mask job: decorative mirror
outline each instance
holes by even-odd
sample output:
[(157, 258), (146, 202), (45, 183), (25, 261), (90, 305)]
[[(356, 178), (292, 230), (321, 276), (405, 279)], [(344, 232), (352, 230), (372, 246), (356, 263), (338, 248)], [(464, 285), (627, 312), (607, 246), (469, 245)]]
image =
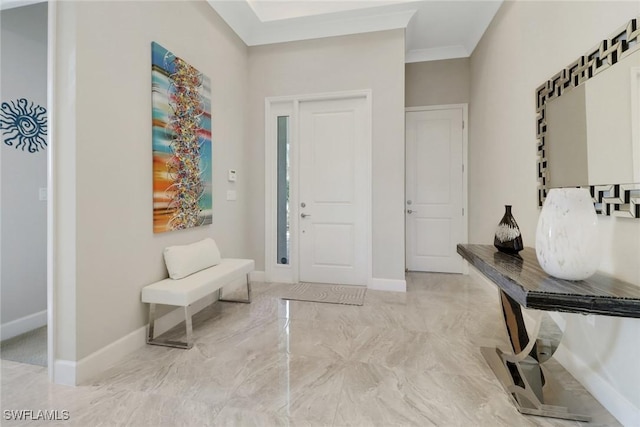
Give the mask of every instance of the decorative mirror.
[(537, 100), (538, 180), (538, 203), (541, 207), (549, 189), (559, 187), (584, 187), (590, 190), (598, 214), (622, 217), (640, 218), (640, 19), (637, 17), (547, 81), (536, 90)]

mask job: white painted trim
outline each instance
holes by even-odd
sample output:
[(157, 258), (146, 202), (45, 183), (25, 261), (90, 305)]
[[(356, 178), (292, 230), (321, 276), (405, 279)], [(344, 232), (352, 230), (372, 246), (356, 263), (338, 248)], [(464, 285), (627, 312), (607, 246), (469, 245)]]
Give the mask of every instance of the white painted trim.
[[(463, 242), (459, 242), (464, 244), (468, 243), (469, 216), (468, 195), (468, 189), (469, 185), (468, 176), (469, 163), (468, 159), (469, 143), (468, 128), (469, 130), (468, 103), (456, 104), (462, 106), (463, 112), (463, 121), (464, 125), (463, 132), (463, 164), (464, 168), (463, 173), (463, 195), (462, 193), (463, 200), (462, 202), (464, 211), (463, 220)], [(463, 262), (462, 274), (468, 274), (469, 270), (469, 265), (467, 262)]]
[[(128, 355), (146, 345), (146, 337), (148, 325), (144, 325), (123, 337), (113, 342), (76, 362), (66, 361), (55, 361), (64, 370), (59, 374), (64, 382), (60, 382), (56, 379), (57, 383), (72, 385), (81, 385), (93, 379), (108, 368), (123, 360)], [(155, 336), (163, 334), (184, 321), (184, 312), (182, 308), (177, 308), (156, 319), (155, 326)], [(191, 306), (193, 315), (216, 302), (217, 292), (198, 301)]]
[(248, 46), (255, 46), (276, 43), (340, 36), (398, 29), (405, 29), (417, 10), (408, 10), (371, 16), (360, 16), (338, 20), (326, 19), (321, 15), (291, 20), (287, 26), (283, 28), (282, 21), (263, 22), (259, 27), (253, 31), (247, 42)]
[(54, 166), (57, 149), (54, 139), (55, 127), (54, 119), (56, 114), (55, 103), (55, 75), (57, 45), (56, 41), (57, 17), (57, 3), (49, 0), (48, 4), (47, 55), (47, 88), (48, 134), (47, 141), (48, 145), (47, 156), (47, 314), (47, 323), (48, 327), (47, 334), (47, 346), (48, 374), (50, 381), (54, 380), (56, 345), (56, 324), (55, 283), (55, 263), (54, 250), (56, 237), (55, 222), (55, 201), (57, 196)]
[(368, 282), (367, 288), (373, 290), (387, 291), (400, 292), (406, 292), (406, 280), (392, 279), (387, 279), (373, 278)]
[[(449, 109), (462, 108), (464, 109), (468, 107), (468, 103), (462, 103), (458, 104), (446, 104), (426, 106), (406, 107), (404, 112), (425, 111), (442, 110)], [(467, 126), (464, 127), (467, 128)]]
[[(468, 243), (469, 216), (468, 197), (468, 188), (469, 184), (468, 179), (468, 148), (469, 140), (468, 131), (469, 127), (468, 110), (468, 103), (463, 103), (459, 104), (447, 104), (431, 106), (405, 107), (405, 115), (407, 112), (428, 111), (454, 109), (462, 109), (462, 113), (464, 126), (462, 131), (463, 145), (462, 150), (463, 172), (462, 183), (463, 187), (462, 192), (462, 206), (464, 210), (462, 237), (462, 242), (457, 243), (464, 244)], [(462, 269), (462, 274), (469, 275), (469, 264), (463, 260)], [(405, 238), (405, 258), (406, 256), (406, 247), (407, 243)], [(406, 150), (406, 135), (405, 137), (405, 152)], [(406, 215), (405, 217), (405, 229), (406, 227)], [(406, 189), (406, 181), (405, 186)]]
[(145, 345), (146, 326), (143, 326), (93, 353), (83, 358), (75, 363), (75, 385), (81, 385), (85, 384), (96, 377), (107, 369), (122, 360), (128, 355)]
[(295, 101), (300, 102), (318, 101), (325, 100), (335, 100), (355, 98), (360, 98), (364, 97), (370, 99), (372, 98), (372, 89), (365, 89), (363, 90), (351, 90), (335, 92), (330, 92), (298, 95), (280, 96), (267, 97), (265, 101), (267, 105), (270, 104), (281, 103), (289, 101), (291, 102)]
[(1, 340), (6, 340), (41, 327), (47, 325), (47, 309), (39, 312), (19, 318), (1, 325), (0, 328), (0, 336)]
[(338, 13), (314, 15), (283, 20), (269, 21), (262, 21), (247, 1), (223, 1), (207, 0), (210, 6), (225, 20), (244, 43), (250, 46), (320, 38), (406, 28), (416, 12), (414, 8), (404, 5), (397, 7), (393, 5), (385, 7), (383, 12), (379, 7), (371, 11), (363, 10), (347, 11)]
[(291, 180), (295, 185), (290, 186), (291, 190), (290, 194), (291, 206), (291, 212), (292, 216), (290, 235), (296, 237), (290, 240), (291, 247), (290, 250), (291, 260), (290, 264), (291, 270), (291, 279), (289, 283), (295, 283), (299, 282), (299, 238), (299, 204), (300, 200), (299, 195), (299, 178), (300, 174), (299, 165), (299, 145), (297, 141), (299, 140), (299, 109), (300, 101), (296, 98), (293, 102), (293, 118), (291, 130), (292, 142), (290, 149), (290, 159), (296, 159), (291, 164)]
[(580, 358), (569, 350), (561, 343), (554, 355), (555, 359), (576, 379), (622, 424), (629, 427), (640, 425), (640, 408), (637, 407), (623, 395), (619, 393), (611, 383), (601, 376)]
[[(373, 124), (372, 95), (372, 89), (345, 91), (298, 95), (269, 97), (265, 98), (265, 281), (270, 282), (297, 283), (299, 279), (299, 248), (297, 235), (299, 214), (298, 192), (299, 172), (298, 131), (299, 106), (300, 102), (347, 99), (356, 98), (365, 98), (366, 133), (365, 137), (367, 145), (367, 174), (370, 178), (367, 184), (367, 198), (365, 202), (368, 207), (365, 227), (367, 231), (367, 282), (371, 284), (373, 271), (372, 261), (373, 257), (372, 244), (373, 240), (372, 229), (373, 191), (372, 187), (373, 177), (373, 161), (372, 157), (373, 149), (373, 137), (372, 128)], [(291, 241), (291, 257), (289, 266), (280, 266), (272, 263), (275, 244), (275, 206), (273, 202), (276, 193), (275, 170), (277, 146), (273, 137), (273, 124), (271, 119), (276, 111), (288, 111), (291, 118), (290, 123), (291, 149), (290, 153), (291, 183), (290, 189)], [(292, 105), (286, 107), (287, 102)]]
[(405, 55), (405, 63), (410, 63), (461, 58), (466, 58), (470, 56), (470, 54), (464, 46), (458, 45), (453, 46), (437, 47), (436, 48), (418, 49), (409, 50)]
[(55, 374), (53, 378), (53, 382), (57, 384), (72, 386), (76, 386), (76, 376), (77, 362), (60, 359), (55, 359), (53, 373)]
[(294, 276), (295, 271), (289, 266), (275, 265), (267, 276), (265, 273), (265, 282), (274, 283), (297, 283), (298, 281)]

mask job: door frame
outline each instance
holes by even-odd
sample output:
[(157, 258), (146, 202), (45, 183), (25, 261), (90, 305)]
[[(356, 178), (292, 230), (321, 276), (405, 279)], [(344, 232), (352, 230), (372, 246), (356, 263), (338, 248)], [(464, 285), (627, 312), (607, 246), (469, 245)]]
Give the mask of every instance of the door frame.
[[(270, 282), (295, 283), (299, 281), (299, 197), (299, 117), (299, 104), (305, 102), (363, 98), (365, 103), (365, 129), (366, 161), (365, 168), (368, 179), (365, 194), (365, 203), (368, 211), (365, 216), (366, 242), (367, 252), (366, 257), (367, 287), (372, 281), (372, 123), (372, 90), (359, 90), (287, 96), (269, 97), (265, 98), (265, 261), (265, 281)], [(288, 113), (290, 118), (290, 166), (290, 255), (289, 264), (285, 265), (276, 263), (277, 223), (277, 131), (275, 117)]]
[(58, 183), (55, 179), (55, 163), (57, 148), (54, 136), (55, 132), (55, 125), (54, 120), (56, 112), (55, 106), (57, 101), (55, 88), (56, 80), (57, 38), (57, 5), (55, 1), (47, 1), (47, 8), (47, 108), (47, 123), (48, 127), (47, 138), (47, 274), (47, 370), (49, 381), (54, 382), (56, 378), (55, 371), (57, 327), (56, 316), (56, 289), (55, 272), (56, 274), (54, 251), (57, 241), (57, 236), (55, 226), (57, 218), (55, 211), (57, 190)]
[[(406, 126), (406, 113), (412, 112), (431, 111), (454, 109), (461, 109), (463, 118), (462, 141), (463, 145), (462, 150), (462, 174), (462, 197), (463, 217), (462, 244), (468, 243), (468, 175), (468, 103), (462, 103), (460, 104), (447, 104), (427, 106), (409, 107), (405, 107), (405, 128)], [(404, 209), (407, 210), (406, 203), (407, 198), (406, 191), (407, 187), (406, 176), (406, 129), (405, 131), (405, 202)], [(407, 256), (408, 256), (406, 235), (407, 225), (407, 216), (405, 213), (405, 266), (407, 263)], [(468, 275), (469, 271), (468, 262), (463, 260), (462, 267), (462, 274)]]

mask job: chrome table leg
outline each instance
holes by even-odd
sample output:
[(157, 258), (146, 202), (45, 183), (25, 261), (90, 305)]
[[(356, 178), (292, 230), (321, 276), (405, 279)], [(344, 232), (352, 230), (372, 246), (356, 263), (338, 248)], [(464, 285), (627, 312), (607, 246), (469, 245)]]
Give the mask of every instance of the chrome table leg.
[[(550, 358), (557, 348), (561, 337), (555, 324), (545, 313), (537, 312), (539, 316), (530, 334), (527, 330), (521, 306), (504, 292), (500, 290), (500, 301), (504, 320), (513, 353), (507, 353), (497, 348), (482, 347), (481, 351), (485, 359), (519, 411), (527, 414), (590, 422), (591, 418), (586, 412), (578, 409), (577, 401), (543, 371), (541, 364)], [(550, 335), (545, 339), (537, 339), (542, 326), (543, 334)]]

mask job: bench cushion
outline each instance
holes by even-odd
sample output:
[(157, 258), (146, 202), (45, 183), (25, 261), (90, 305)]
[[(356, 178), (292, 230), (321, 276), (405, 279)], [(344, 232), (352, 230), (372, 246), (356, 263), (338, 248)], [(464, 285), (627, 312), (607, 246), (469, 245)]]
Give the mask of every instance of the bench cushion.
[(187, 306), (241, 277), (245, 276), (254, 269), (254, 261), (246, 259), (222, 259), (220, 264), (195, 273), (179, 280), (167, 279), (145, 286), (142, 290), (142, 302), (180, 306)]
[(199, 271), (218, 264), (221, 262), (221, 257), (220, 252), (214, 240), (210, 238), (207, 238), (192, 244), (172, 246), (166, 247), (163, 252), (166, 266), (171, 279), (181, 279)]

